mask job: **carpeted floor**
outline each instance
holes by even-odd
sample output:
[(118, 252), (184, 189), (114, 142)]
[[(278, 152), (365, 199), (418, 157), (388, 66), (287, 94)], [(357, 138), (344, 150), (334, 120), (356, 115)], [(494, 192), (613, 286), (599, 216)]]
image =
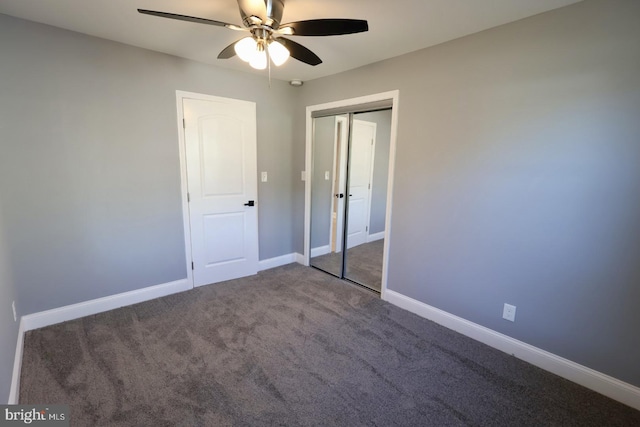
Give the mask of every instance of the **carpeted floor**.
[(640, 412), (634, 410), (398, 308), (378, 299), (374, 294), (313, 269), (293, 264), (263, 272), (254, 277), (221, 283), (26, 333), (21, 380), (20, 403), (70, 404), (72, 426), (260, 426), (267, 425), (374, 426), (640, 426)]
[[(350, 248), (347, 252), (347, 268), (345, 273), (345, 277), (378, 292), (381, 291), (384, 239), (367, 243)], [(330, 253), (311, 259), (311, 264), (316, 267), (336, 275), (340, 275), (342, 259), (342, 253)]]

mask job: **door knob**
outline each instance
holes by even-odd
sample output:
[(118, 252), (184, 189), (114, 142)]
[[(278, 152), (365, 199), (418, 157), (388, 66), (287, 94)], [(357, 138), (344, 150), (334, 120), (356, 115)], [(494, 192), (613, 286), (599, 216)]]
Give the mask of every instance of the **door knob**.
[(335, 197), (338, 198), (344, 198), (344, 194), (342, 193), (338, 194), (335, 194)]
[(253, 207), (255, 204), (254, 200), (252, 200), (248, 201), (248, 202), (244, 204), (244, 206), (248, 206)]

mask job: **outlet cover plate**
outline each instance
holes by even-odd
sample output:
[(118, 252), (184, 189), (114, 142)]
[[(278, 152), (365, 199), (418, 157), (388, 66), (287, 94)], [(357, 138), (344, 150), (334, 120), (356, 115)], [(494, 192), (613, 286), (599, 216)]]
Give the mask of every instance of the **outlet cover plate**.
[(516, 306), (504, 303), (503, 314), (503, 318), (510, 321), (515, 322)]

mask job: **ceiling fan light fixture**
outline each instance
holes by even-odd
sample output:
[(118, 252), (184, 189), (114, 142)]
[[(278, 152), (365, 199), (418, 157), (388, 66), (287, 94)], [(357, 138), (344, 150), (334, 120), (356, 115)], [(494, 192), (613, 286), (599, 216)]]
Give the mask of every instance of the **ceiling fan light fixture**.
[(235, 44), (234, 49), (236, 53), (240, 59), (246, 62), (251, 62), (256, 55), (257, 51), (257, 43), (253, 37), (247, 37), (242, 39)]
[(277, 66), (284, 64), (290, 56), (299, 61), (312, 66), (320, 65), (322, 61), (315, 53), (298, 43), (280, 36), (330, 36), (352, 34), (368, 31), (368, 24), (366, 20), (352, 19), (313, 19), (280, 24), (286, 0), (237, 0), (242, 20), (242, 26), (205, 18), (143, 9), (138, 9), (139, 13), (158, 17), (221, 27), (237, 31), (251, 32), (251, 36), (230, 44), (218, 54), (217, 59), (228, 59), (238, 55), (242, 61), (247, 62), (254, 68), (261, 70), (267, 68), (272, 62)]
[(290, 51), (278, 41), (274, 40), (268, 45), (269, 55), (271, 59), (276, 66), (280, 66), (286, 62), (290, 55)]

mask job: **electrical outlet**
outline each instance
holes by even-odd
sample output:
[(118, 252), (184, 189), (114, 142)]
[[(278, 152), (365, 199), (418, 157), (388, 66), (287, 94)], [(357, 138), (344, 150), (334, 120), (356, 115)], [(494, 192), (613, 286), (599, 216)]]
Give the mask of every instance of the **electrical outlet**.
[(14, 322), (17, 322), (17, 314), (16, 310), (15, 301), (13, 301), (12, 304), (12, 308), (13, 312)]
[(261, 172), (261, 182), (267, 182), (268, 178), (268, 175), (266, 171), (262, 171), (264, 172)]
[(504, 303), (503, 314), (503, 319), (509, 320), (510, 321), (515, 322), (516, 306)]

